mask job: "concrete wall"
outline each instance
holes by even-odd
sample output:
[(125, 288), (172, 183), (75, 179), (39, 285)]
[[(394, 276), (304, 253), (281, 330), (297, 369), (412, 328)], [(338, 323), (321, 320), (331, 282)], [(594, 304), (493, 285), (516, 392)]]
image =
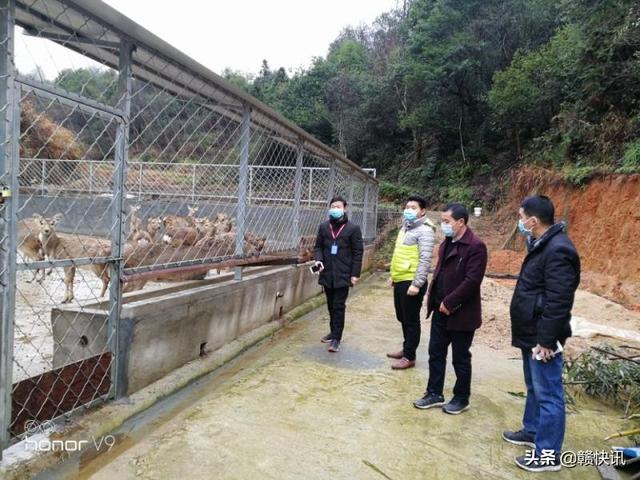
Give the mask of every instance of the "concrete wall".
[[(317, 283), (318, 277), (310, 273), (308, 267), (300, 266), (249, 268), (241, 282), (234, 281), (231, 274), (202, 281), (185, 282), (167, 287), (126, 294), (122, 308), (119, 332), (119, 395), (128, 395), (152, 383), (171, 371), (200, 356), (202, 347), (206, 351), (213, 351), (254, 329), (277, 319), (283, 314), (322, 292)], [(99, 302), (79, 307), (62, 307), (51, 310), (54, 340), (54, 368), (107, 351), (107, 302)], [(372, 248), (366, 248), (364, 266), (368, 269), (373, 252)]]

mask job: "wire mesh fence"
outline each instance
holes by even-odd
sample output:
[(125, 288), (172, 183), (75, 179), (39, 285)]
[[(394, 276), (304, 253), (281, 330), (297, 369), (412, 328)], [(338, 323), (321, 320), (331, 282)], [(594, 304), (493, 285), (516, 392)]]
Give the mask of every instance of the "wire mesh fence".
[(306, 239), (315, 235), (318, 224), (326, 218), (327, 204), (334, 193), (348, 198), (351, 219), (361, 225), (367, 243), (376, 237), (377, 183), (374, 177), (280, 116), (102, 3), (49, 0), (0, 1), (0, 185), (3, 189), (0, 223), (0, 258), (2, 323), (0, 333), (0, 448), (30, 432), (28, 426), (63, 416), (118, 396), (118, 318), (123, 294), (165, 281), (203, 279), (217, 267), (265, 262), (272, 258), (297, 258)]

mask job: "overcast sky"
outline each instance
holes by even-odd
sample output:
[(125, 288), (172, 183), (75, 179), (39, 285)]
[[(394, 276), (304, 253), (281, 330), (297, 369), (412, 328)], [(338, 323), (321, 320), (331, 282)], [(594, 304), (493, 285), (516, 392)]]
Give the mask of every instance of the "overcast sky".
[[(283, 66), (288, 70), (296, 71), (300, 67), (308, 67), (313, 57), (326, 55), (328, 47), (345, 26), (372, 22), (379, 15), (395, 7), (397, 0), (239, 0), (214, 1), (189, 0), (104, 0), (110, 5), (155, 34), (217, 73), (221, 73), (226, 67), (246, 73), (258, 73), (263, 59), (267, 59), (272, 68)], [(84, 66), (84, 59), (59, 51), (48, 42), (17, 37), (16, 44), (18, 67), (22, 72), (33, 71), (35, 63), (40, 65), (46, 77), (53, 78), (60, 68)]]

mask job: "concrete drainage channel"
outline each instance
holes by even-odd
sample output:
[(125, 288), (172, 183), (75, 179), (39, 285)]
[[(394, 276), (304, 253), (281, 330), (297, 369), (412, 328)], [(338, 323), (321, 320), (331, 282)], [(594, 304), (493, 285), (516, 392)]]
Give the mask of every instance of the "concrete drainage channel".
[[(197, 394), (198, 387), (211, 375), (243, 352), (271, 336), (290, 322), (308, 315), (315, 317), (325, 312), (315, 310), (326, 302), (315, 277), (303, 266), (289, 267), (261, 267), (247, 271), (242, 283), (235, 282), (230, 274), (199, 282), (187, 282), (142, 293), (128, 295), (123, 306), (121, 321), (127, 325), (125, 336), (120, 339), (120, 358), (119, 381), (122, 398), (82, 415), (73, 416), (61, 432), (57, 430), (40, 436), (50, 445), (52, 440), (82, 446), (77, 449), (50, 449), (46, 451), (26, 451), (23, 441), (6, 450), (0, 468), (0, 477), (8, 479), (37, 478), (72, 478), (80, 466), (110, 450), (114, 444), (123, 445), (139, 430), (143, 432), (146, 425), (159, 419), (178, 405)], [(69, 326), (83, 334), (78, 338), (68, 338), (59, 346), (68, 350), (65, 354), (86, 355), (106, 341), (103, 333), (86, 324), (87, 318), (70, 307), (52, 310), (53, 323), (76, 322)], [(97, 303), (87, 307), (97, 313), (104, 307)]]
[[(273, 329), (264, 329), (259, 335), (249, 335), (253, 338), (246, 338), (246, 343), (242, 342), (220, 359), (218, 367), (190, 381), (183, 386), (160, 398), (145, 409), (127, 419), (119, 426), (89, 443), (86, 450), (70, 456), (63, 462), (36, 475), (35, 480), (64, 480), (77, 477), (79, 472), (90, 462), (95, 462), (96, 466), (104, 465), (119, 454), (144, 437), (176, 412), (197, 401), (200, 396), (199, 390), (217, 377), (224, 376), (227, 371), (234, 367), (235, 363), (242, 360), (242, 354), (261, 346), (262, 342), (267, 341), (289, 322), (296, 320), (311, 320), (322, 315), (325, 311), (317, 309), (324, 303), (320, 296), (305, 303), (298, 312), (292, 312), (293, 315), (302, 315), (297, 318), (287, 315), (287, 322)], [(176, 376), (181, 377), (180, 372), (175, 372)], [(305, 314), (301, 312), (312, 310)]]

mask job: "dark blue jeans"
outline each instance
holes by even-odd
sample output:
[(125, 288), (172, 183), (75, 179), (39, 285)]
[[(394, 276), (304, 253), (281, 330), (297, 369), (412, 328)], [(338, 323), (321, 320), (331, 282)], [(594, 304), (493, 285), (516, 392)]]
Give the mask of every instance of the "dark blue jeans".
[(533, 359), (530, 350), (522, 350), (525, 383), (527, 387), (527, 394), (523, 422), (524, 431), (535, 437), (536, 452), (539, 456), (543, 450), (551, 450), (556, 454), (560, 454), (565, 432), (565, 407), (564, 390), (562, 382), (563, 358), (562, 354), (558, 354), (552, 359), (546, 362)]

